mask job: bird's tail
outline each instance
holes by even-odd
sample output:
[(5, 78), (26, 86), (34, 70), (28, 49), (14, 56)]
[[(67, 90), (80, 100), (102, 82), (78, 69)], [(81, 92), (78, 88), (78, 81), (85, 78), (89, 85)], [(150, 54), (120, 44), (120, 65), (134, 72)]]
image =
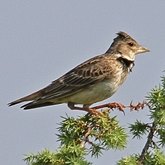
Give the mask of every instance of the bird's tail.
[(7, 105), (12, 106), (16, 104), (18, 104), (25, 101), (31, 101), (40, 97), (41, 95), (42, 97), (42, 90), (35, 92), (27, 96), (21, 98), (9, 103), (9, 104)]
[(22, 106), (20, 107), (23, 108), (25, 110), (27, 110), (41, 107), (49, 106), (54, 105), (59, 103), (47, 102), (37, 101), (33, 101), (29, 103)]

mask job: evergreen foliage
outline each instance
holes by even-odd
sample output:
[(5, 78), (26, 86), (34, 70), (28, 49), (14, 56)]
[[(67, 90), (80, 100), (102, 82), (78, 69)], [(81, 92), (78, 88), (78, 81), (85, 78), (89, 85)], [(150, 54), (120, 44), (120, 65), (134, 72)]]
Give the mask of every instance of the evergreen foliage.
[[(58, 138), (60, 145), (57, 151), (52, 152), (47, 149), (35, 154), (30, 154), (25, 157), (24, 160), (28, 165), (92, 165), (92, 163), (86, 160), (86, 156), (90, 154), (90, 155), (98, 158), (102, 155), (104, 150), (108, 150), (113, 149), (120, 150), (126, 148), (127, 135), (125, 129), (120, 126), (119, 122), (116, 118), (111, 116), (109, 108), (102, 110), (101, 115), (86, 114), (85, 116), (81, 116), (77, 118), (66, 116), (67, 117), (62, 117), (62, 121), (59, 125), (58, 132)], [(144, 104), (139, 104), (136, 106), (132, 107), (132, 105), (129, 106), (130, 109), (138, 110), (140, 108), (139, 106), (149, 109), (149, 115), (150, 123), (145, 123), (138, 120), (128, 126), (132, 134), (133, 138), (137, 138), (141, 140), (147, 135), (146, 143), (142, 149), (139, 153), (132, 153), (132, 155), (125, 157), (118, 161), (117, 165), (165, 165), (165, 153), (163, 153), (163, 149), (165, 145), (165, 77), (162, 77), (160, 85), (151, 90), (151, 91), (147, 97), (147, 102)]]

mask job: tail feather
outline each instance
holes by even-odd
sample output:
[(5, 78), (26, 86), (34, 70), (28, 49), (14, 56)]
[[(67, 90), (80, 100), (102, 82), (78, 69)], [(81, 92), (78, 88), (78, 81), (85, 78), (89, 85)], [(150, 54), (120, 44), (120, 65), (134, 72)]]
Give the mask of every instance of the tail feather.
[(10, 106), (14, 106), (12, 105), (18, 104), (24, 101), (22, 97), (21, 99), (16, 100), (7, 104)]
[(21, 98), (9, 103), (9, 104), (7, 105), (12, 106), (16, 104), (18, 104), (25, 101), (31, 101), (37, 99), (42, 96), (42, 92), (43, 94), (42, 90), (35, 92), (29, 95), (22, 98)]
[(54, 105), (54, 103), (50, 102), (37, 102), (33, 101), (35, 102), (31, 102), (20, 107), (23, 108), (25, 110), (36, 108), (43, 107), (43, 106), (47, 106)]

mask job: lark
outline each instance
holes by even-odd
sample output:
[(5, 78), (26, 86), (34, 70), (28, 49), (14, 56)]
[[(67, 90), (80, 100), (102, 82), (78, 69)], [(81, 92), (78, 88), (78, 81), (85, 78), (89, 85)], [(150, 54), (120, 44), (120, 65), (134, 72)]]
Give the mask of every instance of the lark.
[(31, 109), (35, 108), (66, 103), (70, 109), (84, 110), (88, 112), (92, 111), (91, 105), (98, 102), (102, 101), (112, 96), (118, 89), (123, 83), (126, 79), (129, 73), (131, 72), (134, 65), (136, 55), (142, 53), (149, 52), (149, 49), (142, 46), (135, 40), (131, 36), (124, 32), (119, 32), (113, 42), (109, 48), (104, 54), (98, 55), (84, 62), (54, 81), (49, 85), (42, 89), (27, 96), (21, 98), (8, 104), (11, 106), (19, 103), (28, 101), (29, 102), (20, 108), (27, 109)]

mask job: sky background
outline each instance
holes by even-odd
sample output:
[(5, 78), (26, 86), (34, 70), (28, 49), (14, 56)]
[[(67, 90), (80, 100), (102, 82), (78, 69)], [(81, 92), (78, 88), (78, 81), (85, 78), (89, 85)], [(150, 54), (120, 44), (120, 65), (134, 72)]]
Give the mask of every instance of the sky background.
[[(7, 103), (21, 97), (31, 93), (47, 85), (66, 72), (82, 62), (96, 55), (104, 53), (109, 47), (113, 39), (118, 31), (125, 31), (137, 40), (141, 44), (151, 50), (151, 52), (140, 55), (136, 58), (135, 66), (132, 71), (127, 80), (114, 96), (102, 103), (117, 101), (127, 105), (132, 101), (135, 102), (142, 101), (151, 89), (160, 83), (160, 77), (165, 69), (165, 22), (164, 18), (165, 14), (165, 0), (147, 0), (143, 1), (127, 0), (118, 0), (114, 1), (106, 0), (99, 1), (93, 0), (72, 0), (68, 1), (64, 0), (9, 0), (0, 0), (0, 78), (1, 82), (0, 89), (1, 93), (0, 100), (0, 160), (2, 165), (25, 165), (23, 159), (25, 154), (38, 152), (46, 148), (52, 150), (56, 150), (58, 146), (56, 134), (57, 133), (58, 123), (62, 120), (60, 116), (65, 116), (66, 112), (70, 116), (75, 116), (84, 115), (84, 112), (75, 111), (71, 111), (65, 104), (28, 111), (24, 111), (20, 109), (20, 105), (8, 108)], [(113, 165), (122, 157), (134, 153), (139, 153), (144, 145), (146, 139), (139, 141), (132, 139), (130, 134), (128, 145), (126, 149), (121, 151), (105, 151), (102, 157), (95, 159), (87, 158), (95, 165), (103, 164), (108, 165), (110, 161)], [(125, 117), (121, 112), (115, 111), (111, 114), (116, 115), (122, 126), (126, 127), (137, 119), (146, 122), (148, 121), (148, 111), (144, 110), (137, 112), (129, 112), (127, 109)]]

